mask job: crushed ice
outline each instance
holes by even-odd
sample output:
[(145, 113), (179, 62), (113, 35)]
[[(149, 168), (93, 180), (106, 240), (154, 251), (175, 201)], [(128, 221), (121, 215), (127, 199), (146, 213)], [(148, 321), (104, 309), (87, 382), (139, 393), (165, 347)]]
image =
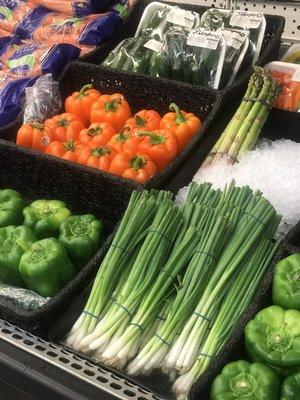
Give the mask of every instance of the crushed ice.
[[(299, 221), (300, 217), (300, 144), (289, 140), (268, 141), (264, 140), (258, 144), (254, 150), (239, 157), (238, 163), (231, 165), (222, 160), (212, 166), (199, 170), (195, 175), (193, 180), (199, 183), (206, 182), (211, 182), (214, 188), (219, 188), (224, 189), (225, 184), (234, 179), (238, 186), (249, 185), (253, 190), (258, 189), (262, 191), (264, 195), (276, 209), (278, 213), (282, 215), (283, 219), (279, 228), (279, 235), (284, 234)], [(183, 187), (179, 192), (176, 199), (180, 202), (185, 200), (188, 191), (188, 187)]]

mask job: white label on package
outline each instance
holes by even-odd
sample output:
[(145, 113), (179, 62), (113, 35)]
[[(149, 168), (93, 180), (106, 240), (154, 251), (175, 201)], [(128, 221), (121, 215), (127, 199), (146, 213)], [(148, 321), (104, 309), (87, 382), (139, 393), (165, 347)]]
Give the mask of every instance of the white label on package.
[(300, 82), (300, 66), (297, 65), (297, 66), (293, 75), (292, 80), (292, 81), (296, 82)]
[(233, 12), (233, 13), (230, 20), (230, 25), (233, 26), (238, 26), (247, 29), (257, 29), (260, 25), (263, 19), (263, 13), (259, 12), (251, 12), (239, 10), (237, 10)]
[(154, 39), (150, 39), (149, 41), (144, 44), (144, 47), (154, 51), (158, 53), (161, 51), (163, 45), (164, 44)]
[(222, 35), (219, 33), (211, 31), (204, 31), (202, 32), (190, 32), (187, 39), (187, 44), (191, 46), (199, 47), (204, 48), (215, 50), (217, 49), (218, 45)]
[(189, 29), (193, 29), (194, 23), (195, 18), (192, 12), (183, 10), (175, 7), (170, 10), (170, 11), (167, 16), (167, 22), (169, 22), (173, 24), (178, 25), (185, 27)]
[(248, 32), (235, 30), (222, 28), (219, 31), (222, 33), (225, 39), (226, 45), (234, 48), (238, 50), (240, 49), (246, 39), (247, 35), (248, 37)]

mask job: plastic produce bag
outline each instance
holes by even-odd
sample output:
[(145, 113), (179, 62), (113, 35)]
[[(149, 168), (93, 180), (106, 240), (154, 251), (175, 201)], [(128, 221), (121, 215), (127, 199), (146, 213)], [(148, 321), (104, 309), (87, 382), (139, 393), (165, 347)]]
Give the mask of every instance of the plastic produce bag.
[(249, 46), (249, 32), (235, 29), (226, 28), (222, 28), (216, 31), (219, 32), (224, 36), (226, 47), (225, 57), (223, 66), (219, 88), (223, 89), (224, 88), (231, 85), (240, 69), (246, 53)]
[(103, 64), (108, 67), (127, 71), (131, 72), (146, 73), (151, 56), (154, 51), (144, 46), (149, 42), (149, 37), (139, 37), (137, 38), (132, 38), (126, 39), (115, 49), (111, 52)]
[(255, 64), (259, 56), (261, 48), (266, 27), (266, 21), (263, 13), (237, 10), (231, 11), (233, 10), (216, 9), (212, 8), (202, 15), (200, 24), (203, 28), (216, 31), (222, 28), (241, 30), (249, 32), (249, 46), (245, 55), (245, 59), (244, 61), (246, 65)]
[(61, 12), (68, 15), (72, 15), (80, 17), (86, 16), (90, 14), (105, 11), (116, 2), (112, 0), (83, 0), (79, 1), (73, 0), (31, 0), (34, 4), (43, 6), (51, 10)]
[(226, 46), (224, 36), (219, 32), (208, 31), (200, 29), (190, 32), (187, 41), (187, 45), (184, 71), (185, 77), (185, 81), (199, 85), (218, 89), (225, 57)]
[(188, 31), (195, 28), (199, 25), (200, 19), (199, 15), (197, 13), (185, 10), (182, 9), (176, 6), (167, 6), (162, 3), (157, 2), (153, 2), (145, 9), (135, 36), (141, 35), (142, 36), (149, 36), (161, 42), (170, 28), (175, 25), (180, 26)]
[(281, 61), (285, 62), (290, 63), (300, 64), (300, 44), (293, 44), (284, 55), (281, 60)]
[(105, 39), (113, 35), (113, 34), (121, 22), (121, 18), (119, 12), (113, 10), (104, 14), (92, 15), (83, 18), (73, 17), (69, 17), (62, 14), (55, 13), (47, 15), (39, 26), (34, 30), (32, 37), (36, 42), (43, 42), (55, 44), (58, 43), (67, 43), (75, 45), (94, 46), (100, 45)]
[(0, 50), (0, 65), (2, 70), (8, 71), (16, 75), (30, 77), (36, 77), (46, 73), (52, 73), (55, 78), (58, 78), (66, 64), (70, 61), (79, 57), (80, 51), (78, 48), (69, 44), (64, 44), (50, 45), (42, 43), (21, 43), (7, 46), (5, 50)]
[(296, 64), (275, 61), (270, 63), (265, 66), (265, 69), (269, 71), (276, 80), (281, 86), (282, 89), (275, 103), (274, 107), (282, 109), (289, 111), (300, 112), (300, 65)]
[(22, 109), (22, 98), (24, 91), (26, 87), (33, 84), (35, 80), (34, 78), (20, 78), (20, 77), (5, 71), (0, 71), (0, 127), (4, 126), (16, 119), (20, 113)]
[(9, 0), (0, 0), (0, 28), (12, 33), (19, 35), (23, 39), (28, 39), (32, 38), (32, 34), (34, 31), (42, 22), (47, 15), (52, 13), (51, 11), (43, 7), (36, 7), (31, 1)]
[(51, 299), (47, 298), (41, 296), (30, 290), (16, 287), (3, 284), (0, 284), (0, 298), (4, 299), (10, 302), (14, 306), (22, 309), (28, 311), (32, 311), (36, 310), (41, 307)]
[(35, 84), (31, 87), (25, 90), (26, 97), (23, 123), (27, 123), (36, 122), (43, 123), (47, 119), (60, 112), (62, 106), (62, 102), (60, 90), (58, 82), (56, 82), (50, 74), (46, 74), (36, 80)]

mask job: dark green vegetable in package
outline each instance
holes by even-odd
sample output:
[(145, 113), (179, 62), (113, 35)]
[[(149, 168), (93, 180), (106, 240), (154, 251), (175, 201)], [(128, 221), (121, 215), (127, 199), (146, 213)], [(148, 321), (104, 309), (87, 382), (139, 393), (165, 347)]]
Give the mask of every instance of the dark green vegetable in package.
[(19, 266), (22, 255), (24, 254), (37, 239), (34, 233), (28, 228), (24, 226), (10, 226), (6, 227), (0, 228), (0, 282), (12, 285), (23, 287), (25, 286), (19, 271)]
[(240, 360), (229, 364), (224, 367), (220, 375), (216, 377), (212, 385), (210, 399), (213, 400), (240, 400), (244, 399), (251, 400), (275, 400), (278, 398), (280, 383), (276, 374), (268, 367), (260, 363), (254, 363), (252, 364), (246, 361)]
[(59, 241), (63, 244), (67, 251), (70, 258), (77, 267), (80, 268), (86, 264), (96, 252), (99, 248), (102, 240), (102, 223), (91, 214), (86, 214), (88, 215), (70, 216), (60, 224), (60, 230)]
[(287, 310), (275, 305), (262, 310), (258, 313), (253, 320), (248, 323), (245, 329), (245, 337), (247, 348), (256, 354), (262, 361), (279, 368), (294, 367), (300, 366), (300, 311), (294, 310)]
[(48, 238), (36, 242), (25, 252), (21, 259), (19, 268), (20, 273), (28, 288), (45, 297), (52, 297), (64, 287), (76, 274), (76, 269), (71, 262), (63, 245), (56, 238)]
[(281, 393), (280, 400), (299, 400), (300, 396), (300, 372), (298, 373), (290, 376), (283, 381), (281, 388)]
[(25, 206), (25, 202), (21, 196), (17, 191), (9, 189), (0, 190), (0, 227), (3, 227), (11, 225), (19, 225), (23, 223), (23, 218), (22, 211)]
[(300, 310), (300, 254), (293, 254), (288, 257), (278, 262), (275, 268), (274, 276), (273, 281), (273, 303), (285, 309), (291, 309)]
[(59, 226), (65, 219), (71, 215), (71, 212), (63, 201), (55, 200), (36, 200), (23, 210), (24, 220), (24, 225), (28, 227), (34, 231), (38, 238), (44, 238), (53, 236), (57, 236), (59, 231)]

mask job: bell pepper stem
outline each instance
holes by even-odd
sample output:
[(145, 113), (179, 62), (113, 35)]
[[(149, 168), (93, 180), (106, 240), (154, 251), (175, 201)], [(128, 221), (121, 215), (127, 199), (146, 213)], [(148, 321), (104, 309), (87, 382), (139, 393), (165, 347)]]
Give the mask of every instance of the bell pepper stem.
[(75, 151), (75, 143), (73, 139), (71, 139), (65, 143), (63, 144), (65, 145), (63, 145), (66, 151), (73, 151), (71, 152)]
[(183, 116), (182, 112), (178, 106), (174, 103), (171, 103), (169, 107), (169, 110), (175, 112), (176, 114), (176, 116), (174, 120), (177, 125), (178, 123), (178, 125), (186, 122), (186, 118)]
[(78, 97), (82, 97), (87, 96), (86, 92), (88, 91), (86, 90), (91, 90), (93, 88), (93, 84), (86, 84), (88, 85), (84, 85), (81, 89), (79, 93)]
[(96, 136), (101, 134), (102, 132), (102, 128), (100, 127), (96, 127), (98, 128), (89, 128), (87, 132), (87, 135), (90, 136)]
[(39, 122), (34, 122), (29, 124), (31, 125), (30, 126), (35, 129), (37, 129), (41, 131), (45, 130), (44, 129), (44, 124), (38, 123)]
[(142, 127), (146, 125), (146, 123), (145, 119), (144, 119), (137, 114), (134, 118), (135, 122), (138, 127)]
[(130, 129), (129, 127), (125, 126), (119, 133), (117, 137), (116, 136), (116, 141), (119, 142), (124, 143), (129, 139), (129, 135)]
[(107, 147), (106, 146), (99, 148), (99, 147), (92, 150), (91, 153), (93, 155), (99, 158), (101, 158), (101, 157), (111, 153), (111, 150)]
[(69, 126), (70, 122), (68, 119), (64, 118), (60, 119), (58, 122), (58, 126), (66, 127)]
[(157, 133), (149, 131), (143, 131), (136, 134), (139, 136), (146, 136), (150, 138), (150, 143), (153, 145), (163, 144), (165, 143), (167, 139), (166, 136), (157, 134)]
[(105, 103), (105, 110), (108, 112), (117, 112), (118, 108), (122, 101), (121, 99), (112, 99), (114, 100)]
[(130, 164), (133, 169), (138, 170), (144, 167), (147, 163), (147, 161), (145, 157), (141, 156), (137, 156), (130, 160)]

